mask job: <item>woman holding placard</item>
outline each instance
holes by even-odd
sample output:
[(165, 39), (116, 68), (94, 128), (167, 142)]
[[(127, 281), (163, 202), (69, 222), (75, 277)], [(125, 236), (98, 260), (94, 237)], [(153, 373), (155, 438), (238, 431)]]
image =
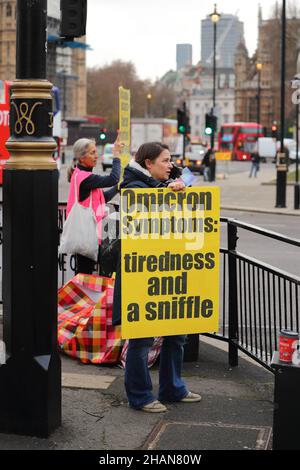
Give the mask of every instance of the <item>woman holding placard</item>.
[[(181, 377), (183, 358), (183, 347), (185, 343), (186, 335), (164, 336), (160, 357), (159, 386), (159, 402), (152, 393), (152, 384), (148, 366), (148, 352), (153, 343), (153, 338), (129, 339), (125, 370), (125, 387), (129, 403), (132, 408), (153, 413), (165, 412), (168, 408), (160, 402), (199, 402), (202, 396), (188, 391), (185, 383)], [(185, 185), (181, 180), (170, 181), (170, 177), (173, 167), (169, 150), (167, 146), (155, 142), (143, 144), (138, 150), (134, 158), (124, 170), (124, 180), (121, 185), (122, 188), (155, 188), (168, 187), (176, 191), (184, 189)], [(120, 261), (117, 270), (114, 294), (113, 317), (113, 325), (121, 324), (121, 265)]]
[[(105, 203), (117, 194), (118, 189), (115, 185), (119, 182), (121, 170), (120, 156), (123, 144), (121, 144), (118, 136), (113, 148), (113, 154), (114, 156), (110, 175), (104, 176), (93, 174), (93, 170), (96, 166), (98, 157), (96, 145), (94, 140), (83, 138), (76, 141), (73, 147), (74, 156), (73, 160), (73, 164), (68, 170), (68, 178), (70, 185), (67, 207), (67, 217), (70, 212), (74, 204), (77, 199), (83, 206), (87, 207), (91, 204), (96, 218), (99, 243), (100, 244), (102, 234), (101, 227), (102, 220), (104, 216)], [(76, 256), (77, 273), (92, 274), (95, 265), (95, 261), (78, 253)], [(114, 187), (110, 190), (104, 193), (102, 189), (108, 187)]]

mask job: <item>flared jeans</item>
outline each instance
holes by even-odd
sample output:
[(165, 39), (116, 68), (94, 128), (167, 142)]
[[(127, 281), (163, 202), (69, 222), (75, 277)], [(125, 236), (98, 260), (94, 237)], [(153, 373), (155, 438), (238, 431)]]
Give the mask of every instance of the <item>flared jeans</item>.
[[(156, 399), (152, 392), (153, 388), (148, 366), (148, 352), (153, 343), (154, 338), (144, 338), (140, 339), (133, 339), (129, 340), (125, 369), (125, 387), (130, 407), (138, 409), (150, 403)], [(181, 377), (184, 347), (186, 335), (177, 335), (164, 337), (160, 355), (159, 374), (159, 387), (158, 400), (173, 402), (179, 401), (187, 395), (188, 391), (185, 383)]]

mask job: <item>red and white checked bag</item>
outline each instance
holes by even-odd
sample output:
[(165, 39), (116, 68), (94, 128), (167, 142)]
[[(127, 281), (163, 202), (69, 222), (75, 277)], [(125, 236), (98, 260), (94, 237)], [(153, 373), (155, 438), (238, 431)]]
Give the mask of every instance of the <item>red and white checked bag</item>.
[(114, 364), (119, 362), (124, 341), (121, 340), (121, 331), (120, 326), (116, 327), (112, 326), (112, 310), (114, 279), (93, 275), (78, 274), (58, 290), (58, 343), (60, 348), (67, 354), (85, 363), (102, 364), (100, 363)]

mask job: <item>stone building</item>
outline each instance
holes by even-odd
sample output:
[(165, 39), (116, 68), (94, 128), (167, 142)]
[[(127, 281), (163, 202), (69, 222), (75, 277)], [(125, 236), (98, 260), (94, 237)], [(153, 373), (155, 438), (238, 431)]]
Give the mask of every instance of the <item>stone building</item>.
[[(194, 140), (202, 139), (209, 139), (204, 133), (205, 127), (205, 114), (210, 112), (212, 107), (212, 101), (213, 89), (212, 91), (213, 78), (212, 69), (202, 67), (201, 74), (198, 83), (193, 84), (186, 100), (190, 115), (191, 135)], [(218, 130), (224, 124), (234, 121), (235, 100), (234, 83), (234, 74), (231, 68), (218, 68), (216, 79), (216, 101), (215, 114), (218, 119)]]
[(8, 1), (0, 0), (0, 79), (5, 80), (12, 80), (15, 78), (16, 56), (16, 0), (12, 1)]
[[(212, 108), (213, 90), (213, 70), (209, 67), (204, 67), (200, 61), (197, 65), (184, 68), (177, 72), (169, 71), (161, 80), (163, 84), (171, 88), (176, 92), (177, 98), (177, 106), (181, 106), (182, 102), (185, 101), (189, 112), (191, 131), (191, 138), (194, 140), (208, 140), (204, 133), (205, 127), (205, 114), (209, 112)], [(234, 70), (230, 68), (218, 68), (216, 79), (216, 104), (215, 113), (218, 118), (218, 129), (223, 124), (234, 121), (235, 101), (235, 81)]]
[[(260, 107), (259, 112), (261, 124), (266, 127), (267, 131), (270, 132), (273, 121), (280, 122), (281, 56), (280, 52), (281, 48), (281, 18), (278, 12), (274, 12), (274, 18), (263, 20), (261, 14), (261, 10), (259, 10), (259, 22), (258, 47), (253, 57), (249, 57), (247, 49), (242, 42), (236, 51), (235, 62), (236, 90), (235, 95), (236, 106), (235, 121), (257, 121), (258, 109), (258, 96), (260, 96)], [(300, 18), (287, 18), (286, 55), (285, 111), (286, 119), (286, 134), (294, 123), (294, 106), (291, 100), (291, 80), (295, 74), (297, 69), (297, 46), (300, 29)], [(260, 64), (261, 69), (259, 73), (257, 64)]]
[[(76, 119), (87, 115), (86, 93), (87, 89), (86, 62), (86, 51), (87, 47), (84, 38), (68, 43), (61, 43), (59, 36), (59, 17), (60, 13), (59, 6), (59, 0), (48, 0), (48, 37), (47, 70), (47, 77), (52, 83), (60, 88), (62, 107), (62, 117)], [(16, 0), (0, 0), (0, 80), (14, 80), (16, 71)]]

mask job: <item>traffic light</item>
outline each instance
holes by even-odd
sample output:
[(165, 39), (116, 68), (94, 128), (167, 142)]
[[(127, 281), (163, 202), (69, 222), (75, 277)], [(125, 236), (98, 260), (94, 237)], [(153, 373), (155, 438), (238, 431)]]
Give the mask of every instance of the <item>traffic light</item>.
[(99, 134), (100, 141), (103, 141), (101, 142), (105, 141), (107, 136), (106, 135), (107, 129), (101, 129), (100, 132), (100, 136)]
[(217, 127), (217, 117), (212, 114), (210, 114), (206, 113), (205, 118), (205, 134), (209, 136), (213, 134), (216, 131)]
[(190, 128), (189, 117), (185, 109), (182, 109), (178, 108), (177, 111), (177, 127), (178, 133), (185, 135), (189, 133), (190, 133)]
[(178, 133), (183, 134), (185, 134), (186, 130), (186, 122), (185, 124), (186, 115), (184, 110), (178, 108), (177, 111), (177, 127)]
[(277, 139), (278, 135), (278, 130), (277, 125), (273, 123), (271, 130), (272, 132), (272, 138), (273, 138)]
[(68, 39), (72, 39), (75, 37), (80, 37), (86, 35), (87, 5), (87, 0), (60, 0), (61, 18), (60, 36)]

